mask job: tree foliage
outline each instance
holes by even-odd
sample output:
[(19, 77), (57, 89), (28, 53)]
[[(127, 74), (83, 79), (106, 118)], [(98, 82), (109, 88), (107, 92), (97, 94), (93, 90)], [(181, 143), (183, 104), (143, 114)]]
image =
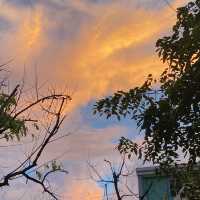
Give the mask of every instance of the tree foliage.
[(189, 171), (185, 168), (181, 168), (181, 170), (178, 170), (174, 171), (173, 176), (171, 179), (171, 187), (172, 195), (174, 196), (178, 196), (180, 200), (185, 198), (191, 200), (196, 200), (200, 199), (200, 187), (199, 183), (200, 181), (200, 177), (199, 168), (195, 168), (195, 170), (189, 170)]
[[(156, 51), (162, 62), (167, 64), (167, 68), (163, 72), (157, 80), (150, 74), (142, 86), (133, 88), (128, 91), (119, 91), (109, 97), (99, 100), (94, 107), (94, 112), (108, 117), (116, 116), (119, 120), (123, 117), (129, 116), (136, 121), (137, 125), (144, 134), (144, 142), (142, 147), (137, 148), (143, 151), (143, 160), (166, 165), (171, 165), (179, 161), (180, 155), (184, 155), (186, 163), (191, 166), (197, 162), (200, 157), (200, 69), (200, 0), (190, 2), (185, 6), (177, 9), (177, 20), (172, 29), (172, 34), (157, 40), (156, 45)], [(132, 146), (134, 150), (135, 144), (131, 141), (127, 140), (126, 151)], [(123, 146), (120, 139), (120, 143), (119, 150)]]

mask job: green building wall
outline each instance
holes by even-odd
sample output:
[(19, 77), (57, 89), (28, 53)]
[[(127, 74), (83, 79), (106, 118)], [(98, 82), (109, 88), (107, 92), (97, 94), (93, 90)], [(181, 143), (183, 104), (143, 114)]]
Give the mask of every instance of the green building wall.
[(168, 177), (156, 175), (155, 170), (155, 168), (141, 168), (137, 169), (138, 178), (139, 192), (140, 197), (145, 196), (144, 200), (173, 200), (170, 190), (170, 182)]

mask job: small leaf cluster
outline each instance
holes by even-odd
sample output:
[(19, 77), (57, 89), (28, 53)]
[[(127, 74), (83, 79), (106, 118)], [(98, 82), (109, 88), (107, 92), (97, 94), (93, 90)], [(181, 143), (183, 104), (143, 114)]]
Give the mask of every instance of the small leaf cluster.
[(61, 171), (63, 172), (66, 170), (63, 170), (62, 164), (57, 162), (58, 161), (54, 160), (49, 163), (45, 164), (42, 171), (36, 170), (35, 173), (36, 176), (39, 180), (43, 180), (44, 181), (47, 176), (52, 173), (57, 171)]
[(130, 159), (132, 156), (134, 154), (139, 157), (139, 160), (142, 156), (142, 147), (141, 147), (136, 143), (135, 143), (132, 141), (124, 137), (121, 137), (119, 141), (119, 143), (117, 147), (118, 151), (122, 154), (127, 155), (128, 158)]
[(6, 94), (2, 93), (1, 95), (0, 93), (0, 133), (4, 135), (4, 137), (7, 141), (11, 139), (12, 141), (15, 137), (19, 141), (22, 136), (26, 136), (27, 130), (26, 126), (25, 125), (25, 121), (22, 119), (17, 118), (12, 115), (13, 110), (17, 105), (16, 96), (10, 96)]

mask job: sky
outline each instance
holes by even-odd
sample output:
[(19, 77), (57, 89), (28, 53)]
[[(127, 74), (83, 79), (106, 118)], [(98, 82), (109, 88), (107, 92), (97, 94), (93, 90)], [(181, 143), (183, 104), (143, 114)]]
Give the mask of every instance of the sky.
[[(119, 122), (115, 119), (108, 120), (92, 115), (92, 109), (95, 102), (99, 99), (119, 90), (125, 90), (141, 84), (149, 73), (158, 76), (164, 67), (155, 53), (155, 43), (157, 39), (170, 33), (172, 26), (176, 20), (175, 8), (185, 4), (188, 0), (168, 0), (171, 7), (163, 0), (35, 0), (0, 0), (0, 62), (3, 63), (12, 60), (8, 67), (13, 86), (24, 77), (27, 85), (31, 87), (34, 82), (36, 73), (40, 85), (55, 88), (59, 91), (67, 91), (72, 97), (72, 101), (67, 109), (68, 117), (61, 130), (62, 133), (71, 132), (70, 136), (56, 142), (49, 147), (45, 159), (51, 159), (62, 154), (60, 159), (69, 172), (68, 176), (55, 178), (55, 187), (61, 194), (62, 200), (102, 200), (103, 189), (91, 179), (87, 164), (88, 160), (97, 165), (99, 171), (109, 177), (108, 170), (103, 162), (105, 158), (119, 164), (120, 158), (114, 147), (121, 136), (126, 136), (139, 141), (138, 129), (132, 120), (126, 119)], [(26, 187), (23, 183), (19, 183), (1, 193), (6, 200), (21, 199), (44, 199), (37, 191), (42, 192), (37, 186)], [(137, 191), (137, 179), (135, 175), (130, 181), (132, 189)], [(131, 169), (139, 165), (136, 160), (132, 160)], [(7, 156), (12, 158), (13, 149), (11, 152), (7, 151)], [(17, 151), (20, 156), (26, 146)]]

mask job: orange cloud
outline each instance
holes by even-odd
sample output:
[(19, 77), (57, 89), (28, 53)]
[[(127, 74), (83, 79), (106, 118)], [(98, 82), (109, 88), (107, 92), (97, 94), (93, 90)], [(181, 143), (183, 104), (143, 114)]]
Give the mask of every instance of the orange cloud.
[[(30, 22), (27, 18), (23, 24), (23, 28), (22, 29), (23, 33), (21, 33), (21, 34), (24, 39), (24, 41), (23, 41), (28, 48), (34, 48), (34, 46), (36, 43), (40, 43), (37, 41), (41, 34), (41, 13), (37, 12), (35, 14), (34, 12)], [(24, 36), (23, 34), (24, 32)]]
[[(19, 61), (19, 65), (23, 66), (24, 62), (30, 66), (34, 62), (38, 62), (40, 79), (48, 79), (57, 83), (60, 87), (68, 83), (69, 88), (77, 91), (74, 96), (73, 107), (76, 108), (86, 103), (92, 99), (99, 98), (118, 89), (127, 89), (141, 83), (148, 74), (153, 72), (156, 76), (162, 71), (163, 67), (154, 52), (153, 46), (157, 38), (160, 37), (160, 33), (166, 32), (172, 25), (175, 21), (175, 15), (167, 6), (159, 10), (147, 10), (141, 7), (136, 9), (133, 2), (125, 1), (118, 1), (105, 4), (98, 4), (98, 6), (93, 3), (87, 3), (78, 1), (69, 1), (70, 9), (65, 8), (66, 4), (62, 3), (63, 10), (57, 12), (54, 19), (50, 14), (56, 12), (46, 5), (36, 5), (33, 10), (27, 10), (9, 7), (11, 14), (7, 14), (11, 19), (13, 15), (21, 14), (22, 17), (17, 17), (17, 29), (15, 39), (8, 37), (7, 39), (13, 51), (7, 51), (15, 54), (15, 58)], [(61, 26), (66, 26), (66, 33), (73, 31), (74, 26), (69, 15), (70, 12), (77, 12), (81, 17), (88, 16), (89, 20), (81, 21), (76, 31), (74, 35), (69, 38), (67, 34), (60, 40), (49, 34), (49, 32), (62, 32)], [(174, 6), (178, 5), (178, 1), (174, 1)]]
[[(165, 23), (160, 23), (161, 20), (156, 20), (156, 14), (153, 13), (148, 15), (143, 10), (135, 11), (134, 14), (130, 10), (129, 12), (123, 8), (118, 8), (115, 13), (110, 15), (99, 24), (99, 19), (101, 22), (101, 18), (98, 18), (91, 23), (85, 25), (85, 27), (80, 30), (79, 36), (70, 42), (66, 40), (66, 48), (64, 45), (57, 54), (53, 53), (47, 56), (49, 57), (53, 57), (51, 65), (48, 65), (49, 60), (46, 61), (44, 65), (48, 66), (51, 70), (54, 70), (54, 74), (49, 74), (51, 78), (56, 77), (62, 82), (66, 81), (73, 86), (78, 88), (74, 100), (74, 105), (80, 105), (92, 99), (98, 98), (104, 95), (119, 89), (126, 89), (141, 83), (149, 72), (158, 75), (162, 69), (162, 65), (150, 48), (146, 56), (141, 50), (137, 58), (133, 55), (136, 49), (149, 44), (155, 39), (155, 35), (158, 35), (158, 32), (163, 31), (173, 22), (170, 20), (166, 20)], [(165, 9), (162, 19), (166, 19)], [(128, 50), (130, 55), (127, 59), (126, 52)], [(58, 66), (56, 70), (54, 66)], [(116, 21), (116, 24), (111, 24)]]
[(22, 63), (24, 62), (25, 64), (28, 60), (32, 60), (36, 57), (35, 56), (40, 54), (40, 50), (43, 50), (46, 42), (46, 39), (44, 35), (45, 20), (43, 16), (42, 10), (39, 8), (35, 10), (34, 10), (28, 14), (27, 13), (21, 21), (20, 24), (16, 33), (16, 43), (17, 47), (15, 47), (15, 50), (17, 50), (17, 60), (18, 60)]
[(95, 182), (89, 181), (85, 182), (74, 182), (70, 185), (71, 186), (67, 185), (67, 191), (65, 192), (63, 200), (70, 200), (68, 199), (75, 200), (102, 200), (103, 196), (103, 192), (101, 188), (96, 185)]

